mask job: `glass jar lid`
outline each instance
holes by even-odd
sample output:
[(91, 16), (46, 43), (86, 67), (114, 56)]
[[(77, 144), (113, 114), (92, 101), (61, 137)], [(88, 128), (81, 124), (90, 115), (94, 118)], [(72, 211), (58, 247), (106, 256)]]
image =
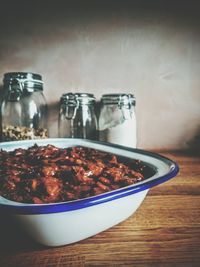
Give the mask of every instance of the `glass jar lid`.
[(136, 105), (136, 101), (134, 95), (132, 94), (128, 94), (121, 93), (117, 94), (106, 94), (102, 95), (101, 100), (102, 103), (105, 104), (111, 105), (113, 104), (117, 104), (119, 107), (124, 106)]
[(39, 74), (32, 73), (28, 72), (8, 72), (10, 73), (6, 73), (5, 72), (3, 81), (4, 85), (4, 89), (9, 90), (19, 91), (23, 92), (24, 90), (28, 92), (31, 92), (39, 90), (43, 91), (43, 85), (42, 76)]
[(95, 100), (95, 98), (93, 94), (83, 93), (65, 93), (67, 94), (63, 94), (60, 99), (60, 104), (62, 104), (74, 106), (85, 105), (94, 104)]

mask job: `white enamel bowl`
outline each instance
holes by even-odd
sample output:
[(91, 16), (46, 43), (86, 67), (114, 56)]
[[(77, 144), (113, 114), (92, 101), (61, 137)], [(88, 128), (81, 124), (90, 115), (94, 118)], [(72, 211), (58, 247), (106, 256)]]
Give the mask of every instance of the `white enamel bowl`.
[(28, 204), (13, 202), (0, 196), (0, 214), (6, 213), (12, 216), (34, 240), (44, 245), (51, 246), (58, 246), (73, 243), (85, 239), (109, 228), (121, 222), (134, 213), (141, 204), (150, 188), (166, 181), (175, 176), (178, 172), (178, 165), (174, 162), (157, 154), (137, 149), (133, 149), (111, 144), (85, 140), (81, 139), (57, 139), (34, 140), (26, 141), (9, 142), (0, 144), (0, 149), (11, 151), (17, 148), (27, 148), (35, 144), (42, 145), (52, 144), (58, 147), (63, 148), (74, 146), (82, 146), (96, 149), (133, 159), (141, 160), (153, 168), (155, 172), (153, 176), (139, 183), (122, 188), (96, 196), (74, 201), (50, 204)]

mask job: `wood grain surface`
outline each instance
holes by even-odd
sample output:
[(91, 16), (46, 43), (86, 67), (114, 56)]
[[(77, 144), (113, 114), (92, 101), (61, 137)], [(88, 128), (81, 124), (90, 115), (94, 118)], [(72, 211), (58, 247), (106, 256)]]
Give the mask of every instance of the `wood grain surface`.
[(162, 154), (176, 161), (180, 167), (179, 175), (175, 178), (161, 185), (155, 187), (151, 189), (143, 203), (136, 213), (125, 221), (114, 227), (95, 236), (74, 244), (53, 248), (44, 247), (33, 242), (11, 223), (8, 218), (1, 216), (0, 225), (0, 267), (41, 267), (74, 266), (76, 267), (89, 266), (159, 266), (163, 267), (170, 266), (180, 266), (193, 267), (200, 266), (200, 157), (184, 152), (159, 152)]

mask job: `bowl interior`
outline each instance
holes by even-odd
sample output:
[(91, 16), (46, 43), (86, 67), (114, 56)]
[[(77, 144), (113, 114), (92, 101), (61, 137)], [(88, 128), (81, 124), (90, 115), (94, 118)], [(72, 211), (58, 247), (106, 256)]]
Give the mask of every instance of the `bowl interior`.
[[(117, 194), (126, 190), (132, 189), (131, 190), (139, 188), (144, 190), (143, 186), (147, 185), (150, 187), (161, 182), (162, 182), (162, 177), (164, 177), (163, 181), (172, 176), (175, 176), (178, 171), (178, 166), (172, 161), (157, 154), (148, 152), (143, 150), (128, 148), (120, 146), (96, 141), (92, 141), (81, 139), (67, 139), (53, 138), (55, 139), (36, 140), (24, 141), (8, 142), (0, 144), (0, 148), (4, 150), (11, 151), (17, 148), (27, 148), (36, 144), (39, 146), (44, 146), (50, 144), (56, 146), (60, 148), (65, 148), (69, 147), (80, 146), (94, 149), (110, 153), (117, 155), (121, 162), (128, 164), (134, 160), (132, 159), (141, 161), (141, 166), (144, 165), (146, 166), (145, 170), (144, 175), (146, 179), (139, 182), (135, 184), (118, 189), (111, 192), (101, 194), (98, 197), (106, 198), (107, 196)], [(28, 204), (12, 201), (0, 196), (0, 204), (16, 206), (33, 205), (37, 206), (38, 204)], [(75, 200), (66, 202), (68, 203), (78, 202), (82, 200)], [(89, 201), (93, 199), (98, 196), (88, 197)], [(40, 205), (52, 205), (52, 202), (47, 204), (39, 204)], [(57, 205), (63, 203), (56, 203)], [(86, 201), (87, 197), (83, 200)]]

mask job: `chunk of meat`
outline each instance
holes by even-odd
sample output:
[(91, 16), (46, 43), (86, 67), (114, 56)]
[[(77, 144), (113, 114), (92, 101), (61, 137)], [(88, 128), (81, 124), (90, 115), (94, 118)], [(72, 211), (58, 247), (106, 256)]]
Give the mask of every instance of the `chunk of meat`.
[(59, 179), (52, 177), (46, 177), (42, 179), (44, 187), (48, 195), (52, 196), (56, 198), (59, 194), (61, 189), (61, 181), (60, 183)]

